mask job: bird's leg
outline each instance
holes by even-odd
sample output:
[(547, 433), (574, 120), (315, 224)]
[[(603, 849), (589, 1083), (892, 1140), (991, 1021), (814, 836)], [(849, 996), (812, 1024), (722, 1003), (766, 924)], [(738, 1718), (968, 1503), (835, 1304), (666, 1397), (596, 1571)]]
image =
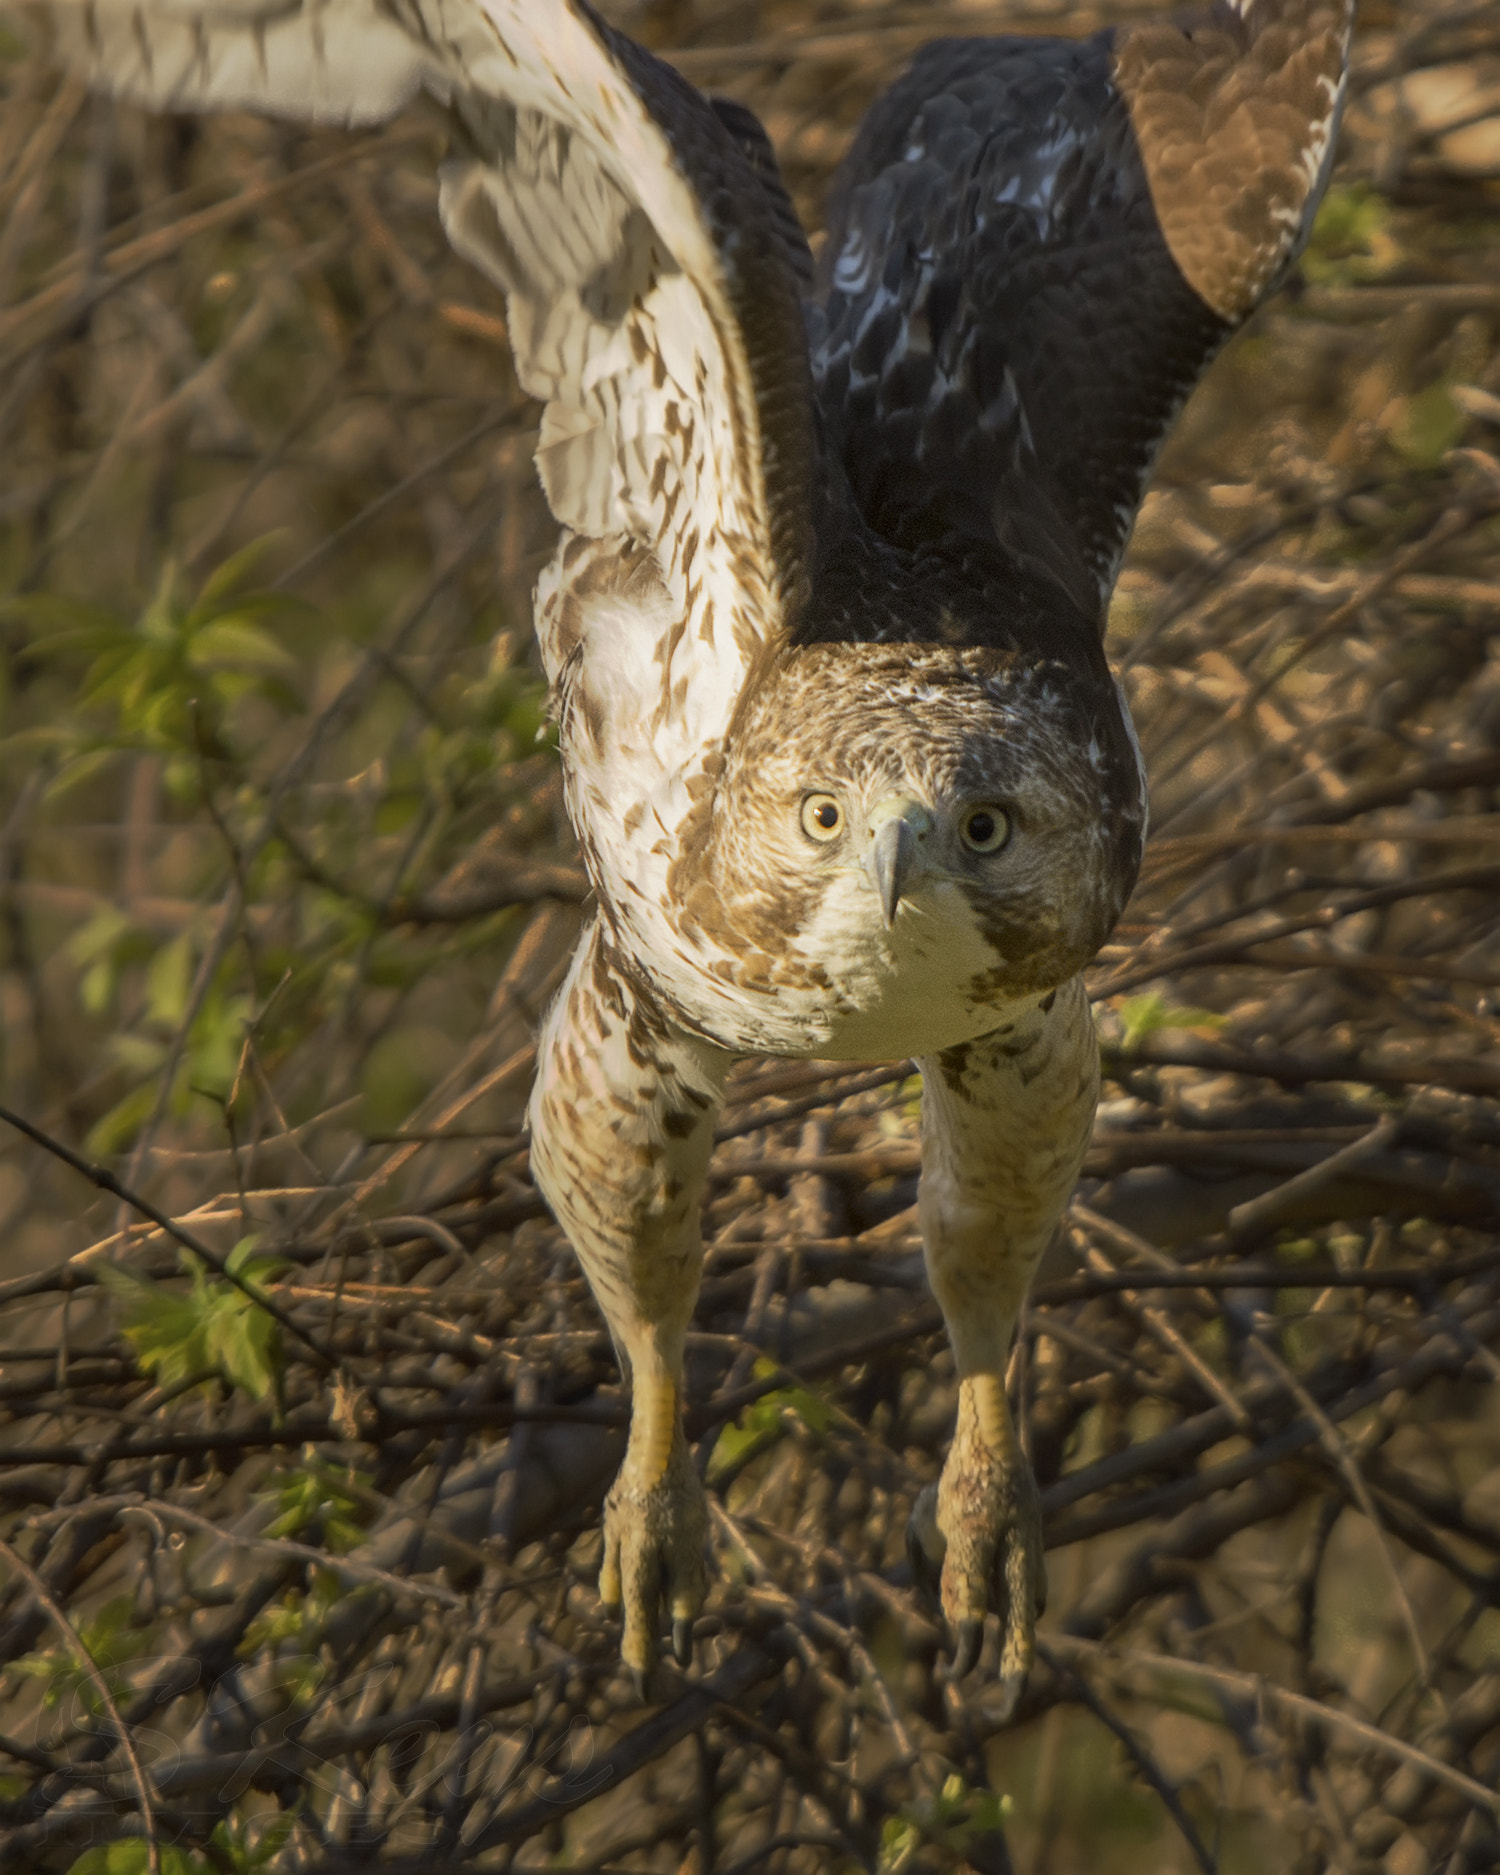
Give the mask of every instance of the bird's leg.
[(600, 1594), (606, 1604), (623, 1607), (622, 1656), (644, 1691), (655, 1665), (662, 1602), (671, 1616), (674, 1653), (683, 1665), (691, 1655), (691, 1624), (703, 1601), (706, 1506), (682, 1424), (683, 1356), (701, 1265), (700, 1206), (723, 1081), (734, 1057), (676, 1026), (640, 972), (624, 967), (599, 922), (582, 939), (564, 988), (543, 1026), (531, 1112), (533, 1174), (579, 1257), (633, 1385), (627, 1454), (605, 1505)]
[(1088, 1143), (1098, 1093), (1098, 1054), (1091, 1016), (1080, 978), (1073, 979), (997, 1031), (921, 1062), (924, 1078), (920, 1215), (929, 1279), (945, 1317), (960, 1380), (956, 1432), (939, 1484), (923, 1493), (914, 1511), (909, 1542), (917, 1576), (940, 1586), (941, 1604), (955, 1636), (954, 1676), (968, 1672), (979, 1655), (985, 1612), (994, 1605), (1001, 1622), (1000, 1668), (1007, 1718), (1020, 1697), (1033, 1658), (1036, 1619), (1046, 1597), (1038, 1494), (1005, 1397), (1005, 1370), (1015, 1323), (1034, 1272), (1072, 1190)]

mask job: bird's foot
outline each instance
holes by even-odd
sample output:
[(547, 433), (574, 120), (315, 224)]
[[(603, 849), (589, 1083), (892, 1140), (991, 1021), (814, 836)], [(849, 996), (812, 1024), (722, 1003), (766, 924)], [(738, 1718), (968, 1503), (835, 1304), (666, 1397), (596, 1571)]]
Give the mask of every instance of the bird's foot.
[(604, 1508), (604, 1547), (598, 1587), (603, 1605), (623, 1612), (621, 1655), (643, 1700), (650, 1698), (658, 1654), (662, 1604), (670, 1616), (673, 1655), (680, 1667), (691, 1664), (693, 1623), (705, 1598), (704, 1546), (707, 1526), (707, 1502), (687, 1445), (671, 1382), (637, 1383), (629, 1451)]
[(957, 1430), (939, 1483), (922, 1491), (914, 1507), (906, 1538), (915, 1579), (939, 1601), (955, 1641), (951, 1677), (959, 1680), (976, 1665), (982, 1648), (985, 1616), (992, 1606), (1000, 1621), (1001, 1723), (1008, 1722), (1020, 1700), (1034, 1657), (1036, 1620), (1046, 1605), (1046, 1579), (1039, 1496), (1028, 1461), (1017, 1444), (999, 1378), (980, 1374), (961, 1382)]

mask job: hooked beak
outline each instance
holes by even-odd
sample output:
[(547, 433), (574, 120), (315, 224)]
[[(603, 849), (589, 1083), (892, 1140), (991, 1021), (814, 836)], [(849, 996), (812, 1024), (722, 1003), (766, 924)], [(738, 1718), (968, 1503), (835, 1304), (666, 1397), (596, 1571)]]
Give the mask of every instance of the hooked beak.
[(879, 899), (887, 928), (893, 924), (900, 903), (914, 877), (923, 870), (923, 843), (933, 824), (930, 812), (915, 798), (907, 795), (890, 797), (873, 808), (868, 823), (871, 841), (866, 863)]

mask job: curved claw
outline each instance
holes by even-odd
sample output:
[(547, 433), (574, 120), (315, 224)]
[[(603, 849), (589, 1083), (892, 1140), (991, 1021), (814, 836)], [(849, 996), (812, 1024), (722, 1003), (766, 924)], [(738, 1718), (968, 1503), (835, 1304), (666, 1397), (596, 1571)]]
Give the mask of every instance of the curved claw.
[(692, 1624), (705, 1599), (704, 1544), (708, 1516), (703, 1491), (679, 1426), (665, 1468), (651, 1485), (642, 1488), (631, 1475), (630, 1457), (609, 1493), (604, 1512), (604, 1548), (599, 1579), (601, 1605), (622, 1615), (621, 1655), (641, 1701), (649, 1700), (654, 1688), (664, 1605), (669, 1612), (672, 1653), (680, 1666), (686, 1667), (692, 1659)]
[(955, 1683), (963, 1679), (978, 1663), (982, 1651), (984, 1634), (984, 1624), (981, 1618), (966, 1618), (958, 1622), (952, 1663), (948, 1671), (948, 1678)]
[(1008, 1520), (1000, 1539), (995, 1560), (996, 1606), (1002, 1628), (999, 1668), (1006, 1718), (1013, 1711), (1023, 1692), (1034, 1657), (1036, 1624), (1047, 1603), (1047, 1577), (1041, 1536), (1039, 1499), (1028, 1468), (1013, 1484), (1006, 1513)]
[(941, 1580), (946, 1541), (937, 1522), (937, 1486), (929, 1485), (922, 1490), (915, 1501), (906, 1528), (905, 1541), (915, 1587), (923, 1601), (935, 1611), (941, 1608)]
[[(1046, 1601), (1046, 1586), (1039, 1497), (1028, 1463), (1003, 1422), (999, 1439), (984, 1427), (972, 1400), (961, 1400), (959, 1423), (937, 1492), (934, 1520), (941, 1545), (941, 1601), (955, 1643), (948, 1680), (955, 1683), (973, 1670), (982, 1653), (985, 1613), (992, 1610), (999, 1619), (998, 1689), (1000, 1722), (1009, 1721), (1019, 1704), (1033, 1660), (1037, 1619)], [(921, 1542), (930, 1561), (932, 1543)]]
[(1026, 1687), (1028, 1676), (1026, 1670), (1012, 1674), (1002, 1675), (999, 1684), (999, 1699), (994, 1711), (995, 1722), (1001, 1726), (1009, 1724), (1015, 1715)]

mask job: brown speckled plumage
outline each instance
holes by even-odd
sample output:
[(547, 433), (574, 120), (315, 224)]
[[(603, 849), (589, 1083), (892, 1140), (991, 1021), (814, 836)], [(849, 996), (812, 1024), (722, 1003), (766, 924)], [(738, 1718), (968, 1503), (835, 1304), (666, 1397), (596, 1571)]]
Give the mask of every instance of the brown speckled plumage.
[(534, 1174), (579, 1253), (634, 1385), (631, 1444), (606, 1509), (601, 1592), (624, 1606), (624, 1658), (648, 1676), (665, 1603), (681, 1658), (704, 1593), (705, 1502), (681, 1427), (682, 1357), (701, 1264), (700, 1203), (725, 1076), (744, 1053), (919, 1059), (925, 1076), (921, 1229), (961, 1377), (957, 1434), (941, 1481), (916, 1507), (913, 1554), (955, 1626), (960, 1670), (974, 1663), (987, 1607), (1001, 1614), (1000, 1671), (1013, 1701), (1024, 1681), (1044, 1578), (1036, 1494), (1005, 1403), (1003, 1377), (1016, 1312), (1081, 1163), (1097, 1095), (1097, 1054), (1079, 972), (1124, 908), (1145, 838), (1145, 792), (1134, 735), (1100, 643), (1109, 594), (1157, 446), (1210, 356), (1296, 257), (1327, 176), (1344, 82), (1349, 0), (1220, 0), (1188, 24), (1134, 25), (1085, 40), (1006, 38), (935, 42), (870, 114), (835, 185), (816, 274), (763, 131), (743, 106), (713, 104), (575, 0), (292, 0), (260, 8), (207, 0), (50, 0), (59, 54), (96, 82), (163, 107), (244, 106), (346, 124), (384, 120), (424, 89), (453, 115), (457, 156), (444, 167), (441, 210), (453, 244), (506, 290), (517, 374), (542, 407), (538, 468), (563, 537), (537, 588), (537, 628), (561, 732), (568, 798), (599, 904), (541, 1036), (532, 1115)]

